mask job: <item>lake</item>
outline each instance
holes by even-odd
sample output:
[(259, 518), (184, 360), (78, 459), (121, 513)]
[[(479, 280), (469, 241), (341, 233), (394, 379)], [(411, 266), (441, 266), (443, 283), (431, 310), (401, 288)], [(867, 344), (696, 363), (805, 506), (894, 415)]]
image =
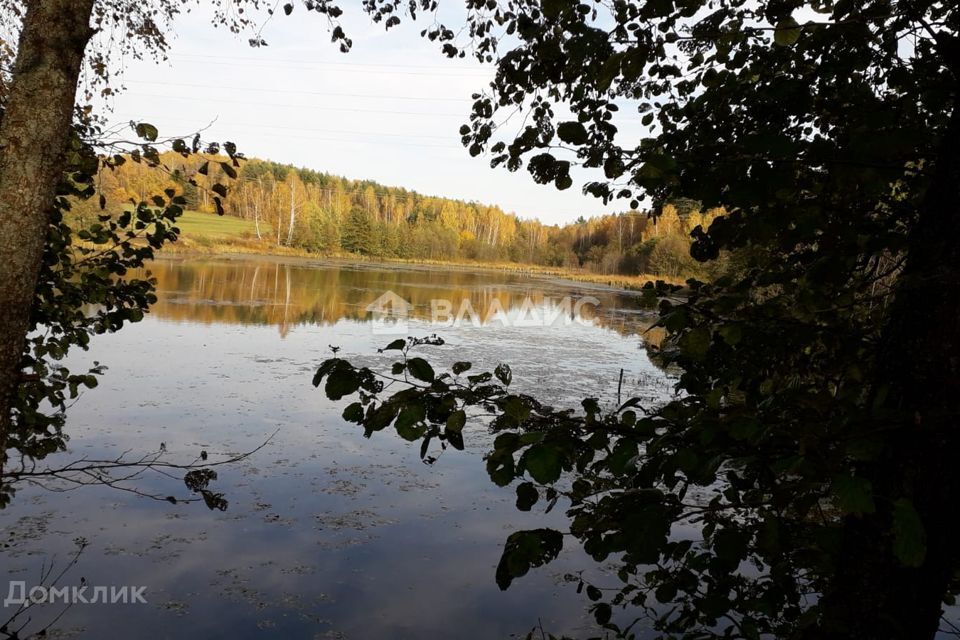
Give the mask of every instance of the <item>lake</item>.
[(559, 406), (579, 407), (579, 400), (592, 395), (606, 406), (636, 395), (655, 403), (670, 395), (674, 379), (650, 363), (642, 344), (653, 317), (634, 293), (534, 276), (444, 268), (331, 264), (254, 259), (162, 259), (151, 268), (158, 281), (158, 302), (142, 322), (94, 339), (90, 351), (71, 354), (68, 365), (77, 371), (97, 361), (109, 367), (97, 389), (86, 392), (68, 412), (69, 451), (45, 461), (53, 466), (81, 458), (136, 458), (163, 447), (170, 462), (192, 462), (204, 451), (211, 461), (263, 447), (241, 462), (220, 467), (212, 487), (230, 502), (226, 511), (208, 510), (202, 502), (173, 504), (129, 492), (189, 497), (180, 473), (149, 473), (111, 487), (21, 486), (10, 508), (0, 512), (4, 577), (32, 588), (44, 571), (66, 569), (80, 537), (88, 543), (57, 586), (144, 587), (144, 604), (37, 605), (25, 633), (55, 621), (47, 637), (226, 638), (521, 638), (533, 629), (579, 636), (596, 633), (586, 600), (564, 576), (582, 570), (602, 581), (604, 571), (571, 543), (553, 564), (533, 570), (502, 593), (493, 578), (504, 540), (513, 530), (564, 524), (563, 513), (518, 512), (512, 488), (498, 488), (489, 481), (481, 458), (493, 439), (482, 423), (468, 423), (464, 431), (465, 451), (438, 451), (434, 465), (421, 463), (418, 449), (388, 430), (364, 439), (361, 428), (340, 418), (345, 402), (332, 403), (310, 383), (315, 369), (333, 350), (357, 363), (389, 365), (392, 360), (376, 351), (399, 336), (438, 334), (447, 344), (419, 349), (435, 366), (468, 359), (479, 372), (507, 362), (513, 369), (514, 386)]

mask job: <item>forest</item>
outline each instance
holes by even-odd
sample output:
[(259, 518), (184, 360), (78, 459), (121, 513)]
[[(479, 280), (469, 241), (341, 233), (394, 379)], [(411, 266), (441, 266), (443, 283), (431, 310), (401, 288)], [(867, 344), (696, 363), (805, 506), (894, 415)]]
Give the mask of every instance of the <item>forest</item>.
[[(463, 260), (490, 263), (510, 262), (579, 270), (600, 274), (680, 276), (703, 275), (704, 266), (690, 258), (690, 234), (698, 225), (706, 228), (724, 210), (717, 208), (701, 211), (700, 202), (680, 198), (662, 206), (655, 216), (639, 209), (578, 220), (561, 226), (521, 218), (494, 205), (423, 195), (403, 188), (386, 186), (367, 180), (355, 180), (260, 159), (245, 159), (234, 177), (225, 174), (219, 158), (200, 155), (185, 158), (175, 152), (166, 152), (157, 167), (140, 162), (125, 162), (101, 175), (101, 188), (115, 207), (148, 201), (151, 195), (171, 188), (184, 194), (187, 209), (215, 214), (214, 184), (228, 184), (230, 192), (224, 203), (224, 214), (254, 222), (256, 240), (265, 245), (293, 247), (321, 255), (355, 255), (416, 260)], [(75, 203), (79, 215), (97, 215), (101, 213), (93, 201)]]

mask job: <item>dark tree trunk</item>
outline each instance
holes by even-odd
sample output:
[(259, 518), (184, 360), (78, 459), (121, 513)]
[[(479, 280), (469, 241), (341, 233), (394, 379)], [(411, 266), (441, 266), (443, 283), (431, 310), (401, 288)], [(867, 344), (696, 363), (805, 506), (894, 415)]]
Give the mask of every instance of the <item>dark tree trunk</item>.
[(89, 22), (94, 0), (28, 0), (5, 112), (0, 127), (0, 323), (0, 470), (5, 458), (7, 437), (11, 426), (11, 406), (19, 384), (22, 352), (47, 234), (49, 212), (64, 168), (63, 153), (71, 125), (77, 85), (86, 46), (93, 32)]
[[(898, 427), (886, 444), (884, 456), (862, 470), (874, 487), (878, 512), (868, 517), (850, 518), (845, 522), (837, 576), (823, 599), (822, 627), (814, 635), (819, 638), (910, 639), (933, 638), (940, 623), (941, 602), (959, 560), (957, 535), (960, 530), (960, 302), (960, 244), (955, 235), (960, 227), (960, 82), (952, 114), (935, 160), (934, 173), (916, 224), (909, 238), (908, 261), (901, 276), (878, 359), (876, 387), (890, 390), (883, 407), (887, 417), (893, 416)], [(912, 501), (926, 532), (926, 555), (920, 567), (905, 567), (895, 556), (892, 530), (894, 501), (904, 498)]]

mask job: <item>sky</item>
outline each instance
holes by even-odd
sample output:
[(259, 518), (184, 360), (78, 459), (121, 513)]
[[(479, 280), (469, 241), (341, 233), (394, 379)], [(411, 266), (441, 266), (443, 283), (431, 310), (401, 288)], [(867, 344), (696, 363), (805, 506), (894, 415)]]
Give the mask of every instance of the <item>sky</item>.
[(459, 141), (458, 128), (468, 121), (472, 93), (482, 91), (493, 76), (493, 67), (470, 60), (448, 60), (436, 46), (418, 35), (424, 24), (405, 22), (387, 32), (356, 9), (345, 14), (342, 24), (354, 43), (350, 54), (340, 53), (323, 18), (298, 6), (289, 17), (279, 13), (261, 27), (267, 47), (250, 48), (247, 34), (236, 35), (210, 25), (210, 16), (200, 9), (176, 20), (167, 62), (124, 60), (123, 91), (107, 103), (110, 122), (143, 121), (156, 125), (163, 136), (188, 134), (205, 127), (204, 140), (235, 141), (243, 154), (357, 179), (371, 179), (385, 185), (404, 187), (421, 193), (494, 204), (521, 216), (558, 224), (623, 208), (625, 204), (605, 206), (595, 198), (582, 195), (580, 183), (561, 193), (551, 185), (537, 185), (525, 170), (514, 173), (489, 167), (489, 156), (470, 157)]

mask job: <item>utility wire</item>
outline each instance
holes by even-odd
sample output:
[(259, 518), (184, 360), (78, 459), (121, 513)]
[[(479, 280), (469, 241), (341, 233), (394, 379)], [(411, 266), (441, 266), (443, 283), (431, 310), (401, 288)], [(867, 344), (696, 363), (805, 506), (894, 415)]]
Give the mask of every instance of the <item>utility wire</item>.
[(493, 67), (486, 69), (471, 67), (453, 67), (446, 65), (399, 64), (326, 61), (320, 60), (268, 58), (256, 56), (233, 56), (225, 55), (180, 53), (170, 55), (175, 58), (200, 58), (249, 62), (257, 62), (333, 66), (339, 66), (361, 68), (419, 69), (439, 70), (456, 73), (468, 73), (487, 75), (494, 71)]
[(434, 102), (440, 101), (463, 102), (472, 102), (467, 98), (439, 97), (434, 96), (426, 97), (403, 96), (380, 94), (361, 94), (283, 89), (247, 87), (222, 86), (197, 83), (188, 83), (153, 81), (127, 80), (125, 84), (139, 84), (199, 88), (211, 90), (231, 90), (248, 92), (249, 91), (271, 93), (304, 94), (331, 97), (406, 100)]
[(202, 96), (193, 96), (170, 94), (156, 94), (133, 92), (126, 92), (126, 95), (154, 98), (162, 98), (184, 100), (198, 102), (218, 102), (222, 103), (276, 107), (282, 108), (305, 109), (325, 111), (336, 111), (358, 113), (373, 113), (397, 115), (405, 115), (435, 117), (447, 117), (466, 118), (465, 114), (418, 112), (381, 109), (370, 109), (339, 107), (333, 107), (309, 105), (299, 105), (245, 101), (239, 102), (235, 99), (231, 100), (227, 99), (210, 98)]

